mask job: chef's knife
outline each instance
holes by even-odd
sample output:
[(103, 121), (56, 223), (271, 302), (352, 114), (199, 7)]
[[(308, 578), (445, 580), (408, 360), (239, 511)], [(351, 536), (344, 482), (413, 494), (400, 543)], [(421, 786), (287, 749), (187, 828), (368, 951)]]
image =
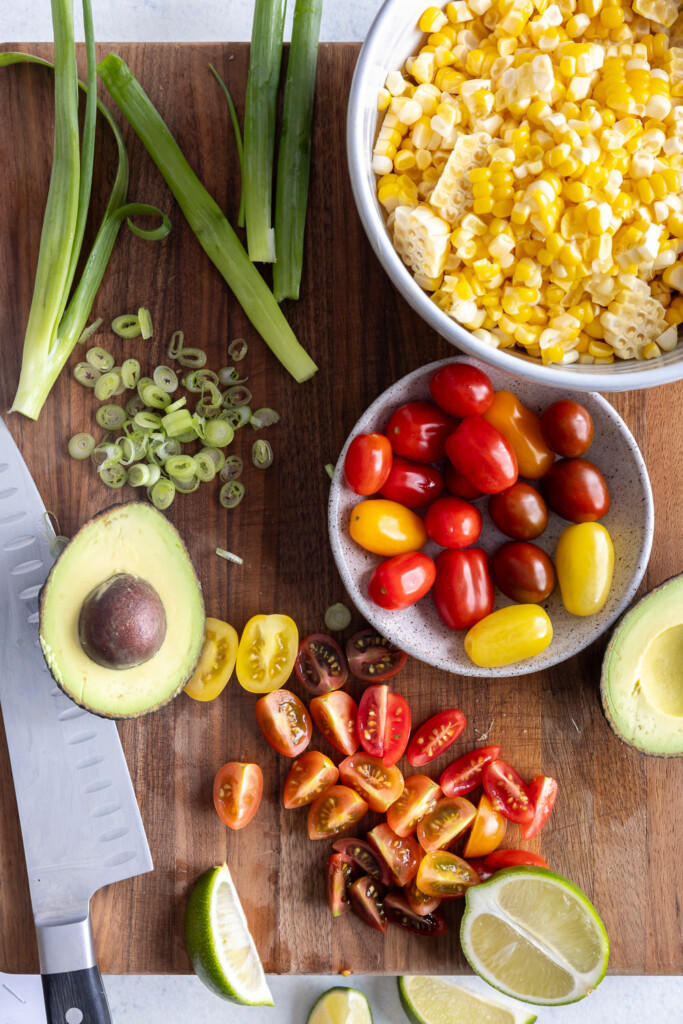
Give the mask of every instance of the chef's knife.
[(4, 423), (0, 419), (0, 649), (3, 663), (0, 675), (0, 701), (11, 762), (29, 880), (48, 1024), (109, 1024), (111, 1019), (95, 956), (89, 914), (89, 899), (98, 888), (153, 869), (149, 848), (115, 723), (84, 712), (61, 692), (47, 670), (38, 641), (38, 594), (54, 559), (50, 548), (55, 536), (47, 522), (44, 505), (20, 453)]

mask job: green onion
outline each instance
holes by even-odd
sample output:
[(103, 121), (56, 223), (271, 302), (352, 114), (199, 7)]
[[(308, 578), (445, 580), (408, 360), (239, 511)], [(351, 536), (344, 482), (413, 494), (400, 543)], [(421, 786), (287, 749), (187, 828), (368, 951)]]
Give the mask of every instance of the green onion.
[(76, 460), (83, 460), (90, 457), (95, 447), (95, 442), (93, 437), (87, 433), (81, 432), (73, 436), (68, 443), (68, 452), (71, 457)]
[(135, 425), (142, 430), (158, 430), (162, 425), (162, 417), (145, 409), (135, 414), (134, 421)]
[(121, 429), (126, 419), (126, 414), (123, 408), (114, 404), (108, 404), (98, 408), (96, 414), (96, 421), (100, 427), (106, 430), (115, 431)]
[(172, 503), (175, 496), (175, 486), (172, 480), (162, 477), (156, 482), (148, 492), (148, 495), (154, 507), (160, 510), (166, 510)]
[(196, 475), (201, 482), (210, 482), (216, 475), (216, 466), (213, 458), (202, 451), (201, 451), (194, 456), (196, 470), (195, 468)]
[(214, 408), (219, 412), (223, 400), (223, 396), (218, 387), (210, 381), (206, 380), (202, 381), (201, 401), (204, 406), (209, 409)]
[(255, 467), (261, 469), (267, 469), (272, 465), (273, 459), (273, 452), (271, 446), (268, 441), (260, 439), (255, 441), (252, 447), (252, 462)]
[(122, 488), (127, 481), (127, 471), (123, 466), (117, 465), (105, 465), (99, 468), (99, 474), (100, 478), (105, 485), (111, 488), (116, 489)]
[(332, 463), (328, 463), (323, 466), (331, 481), (334, 477), (334, 466)]
[[(236, 145), (240, 170), (241, 183), (244, 179), (243, 166), (243, 142), (236, 109), (231, 95), (223, 80), (215, 68), (210, 64), (210, 69), (220, 86), (228, 104)], [(245, 224), (244, 201), (244, 190), (241, 184), (240, 191), (240, 199), (238, 217), (238, 227), (244, 228)]]
[(205, 424), (204, 431), (204, 439), (209, 446), (220, 448), (225, 447), (231, 443), (234, 437), (234, 429), (228, 421), (217, 419), (215, 420), (210, 420)]
[(195, 475), (188, 479), (180, 478), (175, 478), (174, 481), (176, 488), (176, 490), (185, 493), (192, 493), (198, 489), (200, 485), (200, 479)]
[(223, 397), (223, 403), (226, 408), (234, 408), (248, 405), (252, 398), (252, 394), (249, 389), (242, 385), (238, 385), (230, 388), (226, 391)]
[(239, 372), (235, 367), (222, 367), (218, 375), (220, 385), (225, 386), (245, 383), (249, 378), (246, 376), (241, 378)]
[(153, 408), (164, 409), (171, 404), (171, 399), (169, 393), (154, 383), (152, 382), (144, 385), (140, 390), (140, 395), (145, 405)]
[(140, 328), (140, 332), (143, 340), (147, 340), (153, 336), (153, 326), (151, 316), (149, 310), (141, 306), (138, 310), (138, 319)]
[(195, 464), (194, 459), (190, 456), (181, 454), (167, 458), (164, 467), (168, 475), (176, 481), (192, 479), (195, 474)]
[(226, 560), (239, 565), (243, 565), (243, 559), (239, 556), (222, 548), (216, 548), (216, 555)]
[(140, 378), (140, 364), (138, 360), (130, 358), (124, 361), (121, 368), (121, 377), (126, 389), (135, 389)]
[(187, 397), (183, 396), (166, 407), (166, 415), (170, 414), (185, 407), (187, 403)]
[(214, 463), (216, 473), (221, 471), (226, 462), (226, 455), (219, 449), (211, 447), (205, 447), (200, 450), (199, 455), (205, 455), (210, 458), (211, 458)]
[(117, 317), (112, 321), (111, 326), (112, 331), (119, 337), (130, 339), (140, 336), (141, 332), (141, 327), (139, 319), (136, 315), (122, 315)]
[(178, 363), (184, 367), (189, 367), (200, 368), (204, 366), (207, 360), (206, 352), (198, 348), (188, 347), (182, 349), (177, 358)]
[(230, 408), (221, 413), (219, 418), (223, 418), (232, 425), (235, 430), (239, 429), (244, 426), (249, 422), (251, 415), (251, 411), (248, 406), (239, 406)]
[(126, 389), (126, 387), (122, 379), (122, 366), (114, 366), (112, 371), (118, 375), (119, 379), (119, 383), (113, 394), (116, 396), (120, 395), (124, 393)]
[(236, 455), (231, 455), (226, 458), (224, 466), (220, 469), (220, 479), (225, 482), (232, 480), (236, 480), (241, 476), (243, 469), (243, 462), (242, 458)]
[(187, 409), (180, 409), (167, 414), (161, 419), (160, 423), (167, 436), (172, 438), (181, 435), (190, 429), (193, 425), (192, 416)]
[(87, 362), (80, 362), (74, 367), (73, 374), (74, 378), (80, 383), (86, 387), (90, 388), (94, 388), (101, 375), (100, 371), (95, 369), (92, 365)]
[(114, 370), (112, 370), (101, 375), (95, 384), (94, 389), (95, 397), (101, 401), (105, 401), (114, 395), (122, 382), (120, 374)]
[(78, 343), (81, 344), (85, 343), (91, 337), (95, 334), (103, 322), (103, 318), (99, 317), (90, 325), (84, 329), (78, 339)]
[(169, 358), (176, 359), (178, 355), (182, 350), (184, 341), (184, 332), (180, 330), (176, 330), (172, 335), (167, 350), (167, 354)]
[(86, 354), (86, 361), (91, 365), (101, 372), (105, 372), (111, 370), (115, 364), (115, 360), (113, 355), (101, 347), (92, 347)]
[(240, 361), (247, 355), (248, 345), (244, 338), (236, 338), (229, 344), (227, 352), (231, 359), (238, 363)]
[(335, 603), (327, 609), (324, 618), (325, 627), (332, 632), (341, 632), (348, 628), (351, 622), (352, 618), (350, 610), (342, 603)]
[(137, 383), (136, 388), (139, 397), (142, 401), (142, 393), (143, 389), (150, 385), (154, 384), (152, 378), (146, 376), (144, 377), (140, 377)]
[(257, 430), (273, 425), (280, 421), (280, 415), (271, 408), (265, 407), (252, 413), (249, 421), (252, 427)]
[(206, 368), (201, 368), (186, 375), (183, 379), (183, 384), (186, 389), (193, 393), (201, 393), (204, 381), (209, 381), (217, 385), (219, 381), (218, 375)]
[(275, 222), (275, 238), (277, 261), (273, 269), (273, 294), (278, 301), (289, 298), (298, 300), (302, 273), (305, 227), (309, 185), (312, 132), (312, 122), (318, 46), (323, 0), (296, 0), (285, 88), (282, 125), (277, 170)]
[(163, 462), (167, 461), (169, 457), (176, 456), (181, 454), (181, 445), (177, 438), (169, 438), (152, 448), (150, 454), (157, 459)]
[(244, 486), (241, 482), (234, 480), (230, 480), (223, 485), (219, 493), (219, 501), (222, 506), (227, 509), (232, 509), (238, 506), (244, 497), (245, 490)]
[(161, 365), (155, 368), (153, 375), (154, 383), (163, 390), (169, 393), (173, 393), (178, 388), (178, 378), (175, 372), (169, 366)]
[(157, 481), (152, 476), (152, 470), (156, 471), (155, 475), (158, 480), (160, 471), (158, 466), (151, 466), (141, 463), (137, 463), (128, 470), (128, 483), (131, 487), (150, 486)]
[[(144, 403), (137, 393), (126, 403), (126, 413), (131, 419), (135, 416), (137, 412), (141, 411), (145, 408)], [(122, 373), (125, 369), (125, 362), (122, 371)]]

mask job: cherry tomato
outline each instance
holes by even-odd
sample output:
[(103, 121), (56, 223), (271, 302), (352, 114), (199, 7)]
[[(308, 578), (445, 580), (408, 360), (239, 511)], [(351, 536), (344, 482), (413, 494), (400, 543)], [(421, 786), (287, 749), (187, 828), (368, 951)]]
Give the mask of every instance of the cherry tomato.
[(383, 905), (384, 889), (376, 880), (368, 876), (364, 876), (353, 882), (349, 890), (349, 897), (352, 909), (363, 921), (384, 935), (388, 929), (388, 919)]
[(490, 498), (489, 503), (489, 512), (493, 521), (500, 531), (513, 539), (522, 540), (534, 540), (544, 532), (548, 523), (548, 510), (546, 502), (540, 493), (528, 483), (518, 480), (515, 484)]
[(310, 703), (310, 713), (318, 729), (325, 739), (337, 750), (343, 754), (348, 755), (355, 753), (359, 746), (359, 742), (356, 730), (357, 704), (349, 694), (344, 691), (338, 690), (313, 698)]
[(534, 808), (534, 815), (530, 822), (523, 823), (521, 827), (523, 839), (527, 841), (536, 836), (547, 820), (553, 808), (556, 799), (558, 788), (557, 782), (552, 778), (539, 775), (533, 779), (528, 788), (529, 796)]
[(343, 687), (348, 677), (348, 669), (345, 657), (340, 647), (332, 637), (321, 634), (314, 634), (307, 637), (300, 643), (297, 657), (294, 667), (299, 682), (312, 693), (317, 695), (326, 693)]
[(557, 461), (543, 481), (544, 496), (551, 509), (564, 518), (575, 523), (593, 522), (601, 518), (609, 511), (610, 499), (607, 484), (601, 471), (588, 460), (580, 458)]
[(384, 899), (384, 908), (391, 921), (413, 934), (428, 936), (442, 935), (448, 929), (445, 920), (441, 914), (432, 911), (421, 915), (415, 911), (404, 894), (391, 890)]
[(465, 860), (447, 851), (439, 850), (426, 854), (419, 866), (416, 882), (419, 889), (427, 895), (441, 897), (462, 896), (470, 886), (479, 883), (479, 877), (474, 869), (469, 866)]
[(508, 391), (503, 390), (495, 393), (493, 402), (488, 410), (483, 414), (483, 418), (500, 432), (509, 442), (515, 454), (519, 475), (529, 479), (538, 479), (547, 473), (555, 461), (555, 454), (547, 445), (542, 435), (540, 419), (534, 412), (522, 404), (516, 396)]
[(446, 847), (469, 827), (476, 815), (476, 809), (472, 803), (463, 797), (451, 798), (447, 797), (438, 801), (434, 809), (422, 818), (417, 827), (417, 836), (422, 849), (429, 852)]
[(494, 872), (507, 867), (518, 866), (534, 866), (538, 867), (549, 868), (547, 862), (539, 855), (531, 851), (512, 849), (499, 850), (500, 849), (487, 856), (484, 860), (485, 869)]
[(408, 903), (412, 911), (419, 916), (424, 916), (430, 914), (439, 907), (442, 901), (439, 897), (429, 896), (421, 892), (417, 886), (415, 878), (404, 889), (404, 893)]
[(441, 552), (436, 561), (436, 578), (433, 588), (433, 594), (438, 613), (450, 629), (467, 629), (492, 612), (494, 604), (494, 586), (490, 568), (490, 560), (486, 552), (478, 548), (470, 548), (466, 550), (450, 549)]
[(387, 809), (387, 822), (396, 834), (403, 837), (412, 834), (415, 830), (420, 819), (427, 813), (434, 808), (441, 795), (441, 789), (433, 780), (424, 775), (413, 775), (405, 778), (403, 791), (392, 805)]
[(463, 850), (463, 856), (468, 859), (473, 858), (485, 857), (499, 847), (503, 840), (506, 830), (506, 819), (494, 806), (487, 795), (483, 794), (480, 798), (475, 819)]
[(444, 411), (459, 418), (483, 414), (490, 406), (494, 397), (493, 387), (489, 377), (475, 365), (459, 362), (455, 362), (442, 367), (433, 374), (429, 386), (433, 398)]
[(557, 401), (548, 407), (541, 416), (541, 429), (545, 442), (552, 451), (565, 458), (574, 458), (584, 455), (591, 446), (594, 434), (593, 420), (587, 409), (579, 403), (566, 399)]
[(223, 765), (216, 774), (213, 786), (213, 799), (216, 812), (224, 823), (233, 830), (239, 830), (248, 824), (256, 814), (261, 800), (263, 785), (263, 778), (261, 770), (258, 765), (249, 763), (230, 762)]
[(290, 769), (285, 782), (283, 798), (284, 807), (288, 809), (300, 807), (310, 803), (323, 792), (336, 783), (339, 777), (339, 771), (332, 761), (319, 751), (307, 751), (294, 761)]
[(385, 812), (402, 793), (404, 782), (402, 772), (394, 765), (384, 765), (382, 761), (363, 752), (358, 752), (344, 759), (339, 766), (339, 774), (342, 782), (360, 794), (367, 803), (370, 809), (377, 812)]
[(297, 757), (308, 745), (312, 735), (312, 724), (310, 716), (304, 705), (295, 694), (285, 688), (273, 691), (258, 701), (255, 708), (258, 725), (267, 741), (278, 753), (288, 757)]
[(350, 488), (357, 494), (365, 496), (377, 493), (384, 484), (391, 470), (393, 456), (391, 446), (387, 437), (377, 433), (357, 435), (352, 441), (347, 451), (344, 464), (345, 479)]
[(501, 592), (514, 601), (522, 603), (539, 603), (545, 600), (554, 589), (556, 580), (554, 566), (548, 555), (537, 545), (523, 541), (511, 541), (501, 546), (492, 556), (492, 567), (494, 580)]
[(242, 687), (251, 692), (267, 693), (282, 686), (290, 677), (298, 651), (298, 629), (293, 620), (286, 615), (276, 614), (266, 615), (260, 614), (251, 618), (244, 628), (239, 643), (236, 662), (236, 675)]
[(513, 448), (501, 432), (481, 417), (466, 417), (446, 440), (446, 454), (457, 471), (461, 474), (475, 487), (485, 493), (498, 493), (515, 483), (518, 475), (517, 461)]
[(355, 874), (355, 863), (351, 858), (342, 853), (333, 853), (328, 860), (326, 870), (326, 894), (331, 913), (336, 918), (350, 909), (350, 902), (348, 893)]
[(366, 687), (358, 707), (357, 731), (360, 742), (366, 753), (381, 759), (384, 765), (394, 765), (402, 755), (407, 747), (411, 724), (411, 715), (409, 706), (405, 698), (395, 693), (385, 683)]
[(444, 490), (443, 476), (439, 470), (428, 464), (411, 461), (394, 455), (390, 474), (380, 490), (381, 497), (399, 503), (411, 509), (426, 507), (432, 501), (440, 497)]
[(614, 564), (614, 550), (608, 530), (599, 523), (581, 523), (566, 527), (560, 536), (555, 556), (559, 584), (564, 606), (571, 614), (583, 616), (595, 614), (602, 609), (610, 593)]
[(406, 664), (407, 654), (399, 649), (392, 643), (372, 629), (367, 629), (356, 634), (347, 642), (346, 653), (352, 675), (364, 682), (382, 682), (395, 676)]
[(475, 858), (473, 857), (468, 859), (469, 864), (478, 874), (481, 882), (488, 880), (493, 875), (494, 871), (485, 867), (485, 858)]
[(446, 491), (450, 494), (456, 496), (469, 500), (475, 500), (483, 496), (483, 492), (471, 484), (462, 474), (458, 473), (450, 461), (447, 460), (443, 472)]
[(353, 540), (365, 549), (375, 554), (389, 557), (398, 554), (415, 551), (423, 546), (428, 539), (422, 520), (415, 512), (395, 502), (380, 498), (362, 501), (353, 508), (350, 515), (349, 532)]
[(482, 782), (486, 793), (491, 801), (494, 808), (507, 819), (518, 824), (531, 822), (534, 815), (534, 807), (531, 800), (528, 788), (519, 774), (508, 764), (501, 760), (496, 760), (485, 766), (482, 775)]
[(238, 636), (234, 628), (227, 623), (217, 619), (208, 617), (205, 626), (205, 641), (198, 664), (192, 677), (185, 687), (184, 692), (191, 698), (201, 701), (211, 701), (222, 692), (232, 675), (235, 666), (238, 644)]
[(368, 833), (368, 840), (378, 851), (388, 866), (393, 879), (400, 887), (406, 885), (416, 876), (422, 853), (413, 836), (399, 837), (387, 823), (382, 823)]
[(336, 836), (354, 826), (366, 813), (368, 809), (367, 803), (353, 790), (343, 785), (336, 785), (331, 787), (315, 799), (308, 809), (308, 835), (313, 840), (325, 839)]
[(402, 406), (394, 412), (387, 425), (386, 432), (394, 454), (420, 462), (430, 463), (443, 458), (445, 452), (444, 445), (447, 437), (455, 429), (457, 421), (442, 410), (434, 403), (427, 401), (416, 401)]
[(501, 747), (494, 745), (477, 748), (463, 755), (449, 765), (441, 775), (440, 784), (444, 794), (450, 797), (465, 795), (475, 789), (481, 782), (481, 774), (485, 765), (499, 758), (501, 751)]
[(457, 709), (446, 709), (433, 716), (423, 723), (414, 733), (407, 751), (407, 759), (412, 766), (423, 766), (442, 754), (454, 743), (465, 729), (467, 721), (463, 713)]
[(383, 885), (389, 886), (391, 878), (388, 866), (375, 847), (364, 840), (351, 837), (334, 840), (333, 849), (350, 857), (364, 875), (368, 875), (377, 880)]
[(436, 569), (433, 560), (421, 551), (398, 555), (383, 562), (373, 571), (368, 584), (369, 595), (375, 604), (387, 610), (402, 610), (416, 603), (430, 590), (436, 577)]
[(440, 546), (450, 548), (466, 548), (475, 543), (481, 534), (482, 520), (479, 510), (469, 502), (455, 496), (447, 496), (437, 499), (427, 510), (424, 523), (428, 536)]
[(474, 663), (481, 667), (499, 667), (533, 657), (545, 650), (552, 641), (553, 631), (551, 620), (541, 606), (534, 604), (517, 604), (499, 609), (477, 622), (466, 634), (464, 644), (466, 653)]

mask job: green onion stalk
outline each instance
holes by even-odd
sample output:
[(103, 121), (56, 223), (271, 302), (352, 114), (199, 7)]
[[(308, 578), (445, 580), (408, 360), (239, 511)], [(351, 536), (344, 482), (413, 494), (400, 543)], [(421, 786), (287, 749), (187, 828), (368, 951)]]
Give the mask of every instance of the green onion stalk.
[[(210, 64), (209, 66), (212, 73), (218, 82), (225, 97), (229, 109), (237, 151), (241, 183), (244, 179), (244, 175), (243, 142), (236, 108), (230, 92), (227, 86), (214, 66)], [(238, 215), (238, 228), (245, 228), (245, 210), (244, 189), (241, 184), (240, 191), (240, 199)]]

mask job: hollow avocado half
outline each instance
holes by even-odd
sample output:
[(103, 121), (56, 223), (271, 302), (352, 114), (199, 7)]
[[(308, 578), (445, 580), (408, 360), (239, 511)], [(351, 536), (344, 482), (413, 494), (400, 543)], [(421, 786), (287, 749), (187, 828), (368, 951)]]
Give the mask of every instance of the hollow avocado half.
[(645, 754), (666, 757), (683, 756), (683, 574), (668, 580), (639, 600), (623, 617), (613, 633), (604, 657), (601, 678), (601, 697), (604, 711), (611, 728), (622, 741)]
[(205, 638), (205, 611), (200, 582), (181, 536), (163, 514), (147, 503), (131, 502), (108, 508), (85, 524), (64, 549), (50, 571), (40, 596), (40, 642), (49, 670), (60, 688), (77, 704), (98, 715), (113, 718), (135, 718), (155, 710), (172, 700), (185, 686), (197, 664)]

